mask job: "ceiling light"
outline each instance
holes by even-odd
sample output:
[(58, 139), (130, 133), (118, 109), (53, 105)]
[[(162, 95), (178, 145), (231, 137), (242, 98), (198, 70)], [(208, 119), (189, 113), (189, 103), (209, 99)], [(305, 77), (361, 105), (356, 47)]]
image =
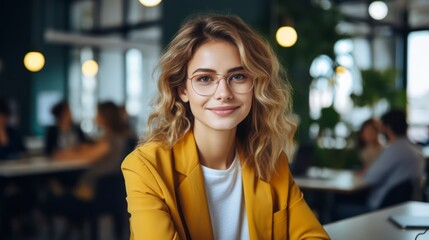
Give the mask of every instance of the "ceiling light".
[(45, 58), (42, 53), (38, 52), (29, 52), (25, 55), (24, 60), (24, 65), (26, 68), (28, 70), (32, 72), (37, 72), (41, 70), (44, 67), (45, 63)]
[(99, 67), (98, 66), (97, 62), (93, 60), (86, 60), (82, 65), (82, 72), (84, 76), (89, 77), (94, 77), (98, 72)]
[(139, 1), (143, 6), (148, 7), (152, 7), (156, 6), (160, 4), (162, 0), (139, 0)]
[(369, 14), (372, 18), (376, 20), (380, 20), (384, 19), (387, 15), (388, 11), (388, 8), (385, 2), (381, 1), (373, 1), (369, 6), (368, 10)]
[(283, 47), (289, 47), (293, 46), (296, 42), (298, 37), (296, 30), (293, 27), (289, 26), (283, 26), (278, 29), (276, 33), (276, 39), (279, 45), (280, 45)]

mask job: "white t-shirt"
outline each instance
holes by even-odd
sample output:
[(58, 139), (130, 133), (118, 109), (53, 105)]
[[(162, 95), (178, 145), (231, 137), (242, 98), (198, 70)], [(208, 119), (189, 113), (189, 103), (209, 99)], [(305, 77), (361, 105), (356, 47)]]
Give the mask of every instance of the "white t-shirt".
[(212, 226), (214, 237), (214, 239), (220, 240), (243, 239), (249, 239), (248, 227), (242, 185), (242, 178), (240, 162), (236, 154), (234, 161), (228, 169), (222, 170), (213, 169), (203, 166), (202, 167), (205, 182), (205, 186)]

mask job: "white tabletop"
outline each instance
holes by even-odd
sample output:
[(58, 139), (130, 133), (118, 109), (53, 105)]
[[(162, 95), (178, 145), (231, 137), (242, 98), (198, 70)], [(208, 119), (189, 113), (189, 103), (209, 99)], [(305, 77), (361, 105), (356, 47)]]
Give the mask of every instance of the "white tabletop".
[[(351, 218), (325, 225), (325, 229), (333, 240), (341, 240), (345, 239), (350, 240), (385, 240), (414, 240), (419, 233), (423, 233), (425, 229), (401, 229), (388, 220), (390, 216), (399, 214), (400, 215), (425, 216), (429, 216), (429, 203), (423, 202), (408, 202), (396, 206)], [(423, 236), (419, 236), (418, 240), (429, 239), (429, 232)]]
[(295, 182), (300, 188), (304, 189), (321, 190), (328, 191), (349, 193), (361, 190), (367, 187), (363, 180), (354, 172), (349, 170), (338, 170), (323, 168), (319, 168), (311, 167), (307, 173), (307, 176), (303, 177), (294, 177)]
[(15, 160), (11, 160), (0, 162), (0, 177), (7, 177), (5, 178), (14, 177), (25, 176), (43, 174), (83, 169), (87, 167), (87, 163), (79, 160), (55, 161), (49, 158), (45, 157), (34, 157), (30, 158)]

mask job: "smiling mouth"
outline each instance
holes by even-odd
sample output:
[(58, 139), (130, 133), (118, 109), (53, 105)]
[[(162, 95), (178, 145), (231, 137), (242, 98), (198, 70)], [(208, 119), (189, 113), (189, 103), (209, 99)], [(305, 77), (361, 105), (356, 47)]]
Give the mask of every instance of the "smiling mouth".
[(208, 110), (209, 110), (217, 115), (222, 116), (226, 116), (233, 113), (234, 112), (239, 108), (237, 107), (227, 107), (225, 108), (208, 108)]

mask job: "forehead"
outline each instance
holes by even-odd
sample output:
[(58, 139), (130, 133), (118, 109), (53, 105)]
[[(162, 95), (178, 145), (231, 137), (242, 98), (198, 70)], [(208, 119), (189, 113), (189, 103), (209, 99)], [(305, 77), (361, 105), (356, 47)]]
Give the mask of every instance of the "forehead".
[(220, 40), (213, 40), (203, 44), (197, 48), (194, 54), (189, 62), (187, 70), (189, 74), (200, 68), (211, 69), (217, 72), (222, 73), (226, 72), (231, 69), (242, 66), (241, 59), (237, 47), (231, 43), (226, 41)]

